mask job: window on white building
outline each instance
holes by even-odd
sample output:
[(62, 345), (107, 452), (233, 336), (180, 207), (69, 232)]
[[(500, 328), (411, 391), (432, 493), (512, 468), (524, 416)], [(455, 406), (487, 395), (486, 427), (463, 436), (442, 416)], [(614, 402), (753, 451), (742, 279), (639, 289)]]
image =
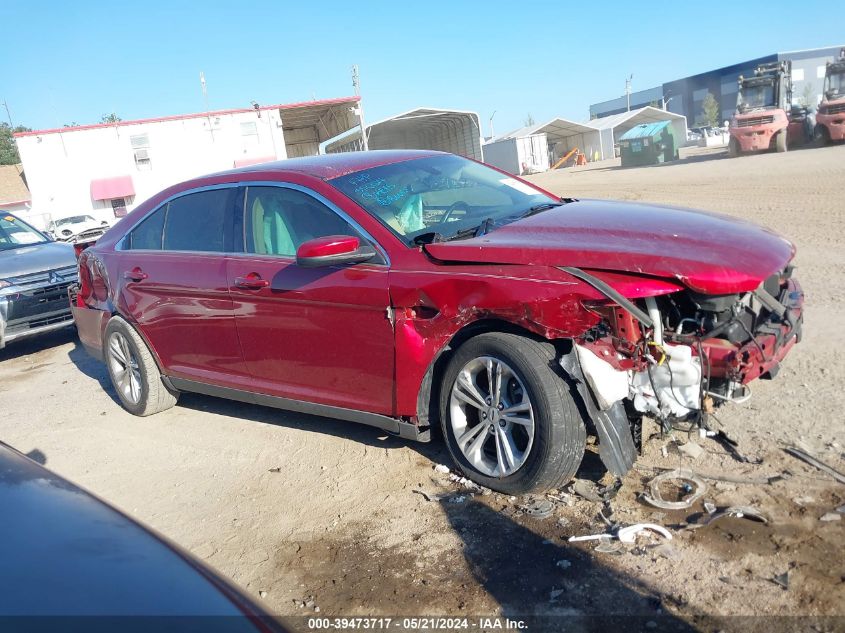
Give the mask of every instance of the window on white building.
[(240, 123), (240, 130), (242, 136), (253, 136), (257, 135), (257, 127), (256, 122), (252, 121), (253, 122), (244, 122)]
[(130, 136), (130, 143), (133, 150), (136, 167), (140, 170), (151, 169), (150, 143), (148, 134), (144, 133), (145, 134), (133, 135)]
[(826, 70), (826, 66), (824, 65), (819, 65), (821, 66), (817, 66), (817, 78), (819, 79), (823, 79), (825, 78)]
[(804, 68), (792, 68), (792, 81), (804, 81)]
[(111, 199), (111, 206), (115, 217), (118, 218), (123, 217), (127, 215), (126, 202), (126, 198), (117, 198), (115, 199)]
[(149, 148), (150, 144), (148, 134), (144, 133), (145, 134), (133, 135), (130, 136), (130, 142), (133, 149), (145, 148)]

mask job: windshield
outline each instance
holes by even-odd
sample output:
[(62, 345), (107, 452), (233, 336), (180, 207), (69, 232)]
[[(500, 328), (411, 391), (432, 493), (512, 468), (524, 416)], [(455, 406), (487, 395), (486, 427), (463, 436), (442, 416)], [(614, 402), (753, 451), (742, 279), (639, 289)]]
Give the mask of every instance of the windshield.
[(826, 85), (825, 90), (825, 94), (831, 99), (845, 96), (845, 72), (835, 73), (827, 75), (825, 82)]
[(416, 237), (432, 233), (443, 240), (455, 237), (461, 232), (484, 223), (489, 226), (511, 221), (529, 212), (535, 206), (560, 204), (560, 200), (547, 195), (512, 177), (459, 156), (443, 155), (380, 166), (333, 179), (330, 183), (381, 221), (408, 244), (413, 244)]
[(770, 83), (767, 84), (763, 84), (748, 86), (744, 86), (739, 94), (738, 107), (740, 111), (745, 111), (753, 109), (775, 107), (774, 85)]
[(0, 251), (13, 249), (25, 245), (49, 242), (46, 237), (36, 230), (14, 216), (8, 215), (0, 216)]
[(88, 215), (80, 215), (78, 216), (73, 216), (60, 219), (55, 222), (56, 226), (61, 226), (71, 224), (75, 224), (89, 222), (95, 222), (95, 220), (92, 216)]

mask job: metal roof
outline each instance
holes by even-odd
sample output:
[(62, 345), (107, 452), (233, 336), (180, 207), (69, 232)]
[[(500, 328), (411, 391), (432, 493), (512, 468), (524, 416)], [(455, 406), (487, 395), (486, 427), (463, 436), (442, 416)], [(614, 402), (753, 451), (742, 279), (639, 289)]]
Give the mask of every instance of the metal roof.
[[(426, 149), (447, 151), (481, 160), (481, 134), (478, 114), (470, 111), (441, 109), (426, 107), (419, 107), (376, 122), (366, 126), (369, 149)], [(324, 148), (327, 153), (360, 149), (361, 133), (359, 129), (334, 140)]]
[(657, 122), (667, 120), (680, 120), (686, 118), (682, 115), (678, 114), (651, 106), (647, 106), (642, 108), (591, 120), (588, 125), (600, 130), (607, 129), (615, 129), (624, 126), (626, 130), (641, 123)]
[[(320, 121), (329, 122), (336, 118), (335, 127), (342, 127), (341, 131), (332, 133), (332, 125), (328, 123), (321, 135), (329, 134), (321, 140), (326, 140), (349, 129), (357, 120), (353, 113), (349, 112), (349, 108), (354, 107), (361, 99), (356, 96), (332, 99), (318, 100), (306, 102), (211, 111), (133, 120), (124, 120), (112, 123), (102, 123), (70, 127), (36, 130), (14, 133), (13, 137), (20, 137), (61, 133), (67, 133), (98, 128), (117, 127), (173, 121), (185, 119), (220, 116), (260, 111), (279, 110), (285, 128), (293, 129), (314, 126)], [(343, 127), (342, 117), (346, 112), (347, 122), (353, 122)]]
[(668, 120), (658, 122), (652, 123), (645, 123), (637, 125), (626, 132), (618, 139), (621, 140), (629, 140), (641, 138), (646, 138), (654, 136), (672, 123)]
[(520, 128), (504, 135), (494, 139), (491, 142), (514, 138), (520, 138), (534, 134), (540, 134), (545, 133), (552, 142), (578, 134), (587, 133), (593, 133), (597, 131), (590, 123), (580, 123), (560, 118), (556, 118), (546, 123), (537, 124)]

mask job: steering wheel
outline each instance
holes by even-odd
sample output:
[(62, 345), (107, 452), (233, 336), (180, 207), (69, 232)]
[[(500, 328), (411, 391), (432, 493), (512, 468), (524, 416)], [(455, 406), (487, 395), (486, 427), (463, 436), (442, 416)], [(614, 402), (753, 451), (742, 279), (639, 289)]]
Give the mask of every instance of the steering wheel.
[(450, 221), (452, 214), (458, 211), (462, 211), (464, 216), (468, 215), (470, 211), (469, 206), (466, 202), (461, 201), (457, 201), (448, 207), (441, 221), (441, 222), (445, 223)]

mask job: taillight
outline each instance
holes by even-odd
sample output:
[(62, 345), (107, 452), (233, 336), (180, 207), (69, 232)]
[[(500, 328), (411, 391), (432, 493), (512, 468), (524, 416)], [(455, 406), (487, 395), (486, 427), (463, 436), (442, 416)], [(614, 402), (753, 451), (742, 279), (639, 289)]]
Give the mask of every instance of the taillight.
[(96, 243), (96, 239), (92, 241), (82, 242), (73, 243), (74, 251), (78, 261), (83, 251)]
[(83, 249), (77, 253), (78, 259), (78, 264), (79, 290), (77, 296), (77, 305), (87, 305), (92, 293), (93, 285), (87, 257), (83, 258), (79, 257)]

